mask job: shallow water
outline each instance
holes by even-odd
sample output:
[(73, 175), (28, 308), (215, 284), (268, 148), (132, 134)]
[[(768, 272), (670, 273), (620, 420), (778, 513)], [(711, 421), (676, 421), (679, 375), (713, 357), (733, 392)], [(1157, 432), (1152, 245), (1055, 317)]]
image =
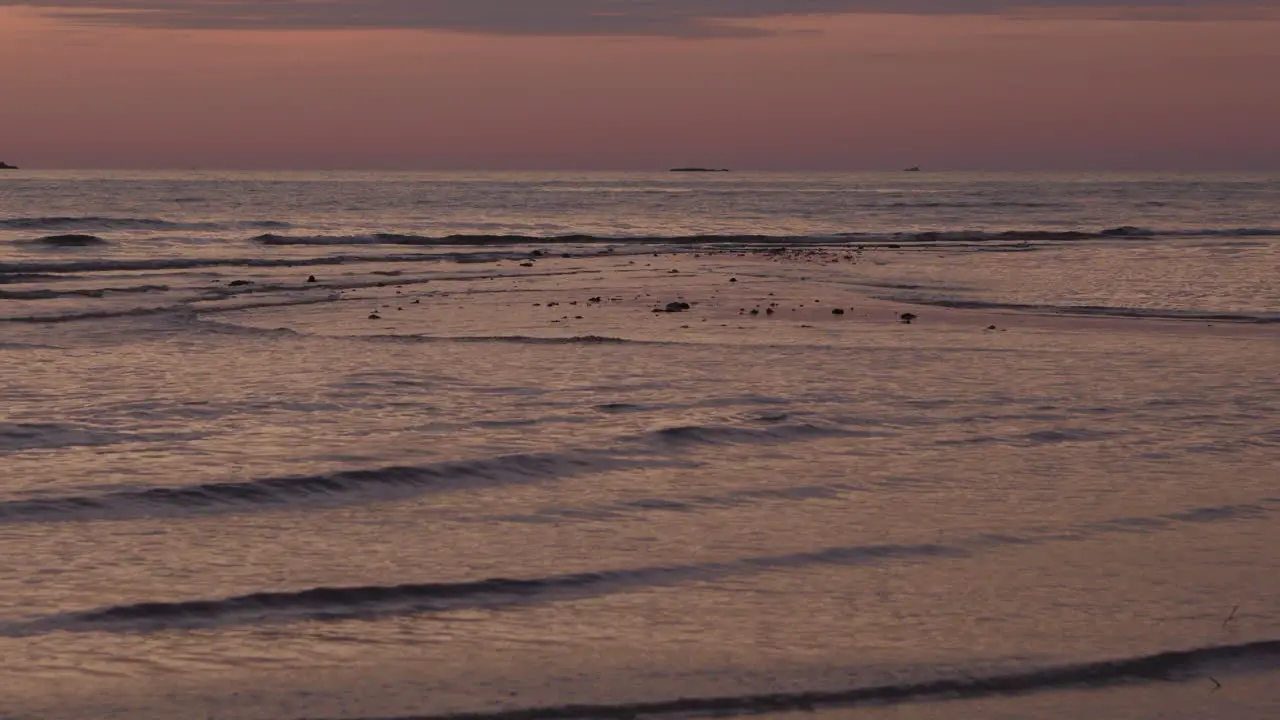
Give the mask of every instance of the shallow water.
[[(549, 708), (541, 717), (575, 717), (571, 705), (600, 704), (605, 714), (698, 712), (680, 698), (721, 698), (721, 713), (817, 709), (849, 717), (881, 717), (865, 700), (900, 702), (902, 715), (1026, 716), (1202, 717), (1194, 708), (1231, 708), (1231, 717), (1268, 717), (1275, 705), (1264, 678), (1280, 654), (1280, 583), (1274, 554), (1280, 509), (1280, 356), (1275, 178), (844, 176), (338, 176), (21, 174), (0, 179), (0, 464), (0, 673), (4, 711), (19, 717), (354, 718)], [(947, 700), (977, 688), (1030, 693), (1029, 699)], [(1153, 678), (1212, 699), (1171, 705)], [(102, 244), (39, 242), (62, 232), (94, 235)], [(437, 239), (475, 231), (508, 237)], [(682, 299), (687, 312), (653, 312)]]

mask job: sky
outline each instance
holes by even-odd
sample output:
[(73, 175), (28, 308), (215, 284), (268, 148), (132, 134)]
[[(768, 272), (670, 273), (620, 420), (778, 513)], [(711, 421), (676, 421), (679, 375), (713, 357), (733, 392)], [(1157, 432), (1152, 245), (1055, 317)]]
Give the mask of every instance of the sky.
[(0, 0), (0, 160), (41, 168), (336, 169), (654, 169), (692, 165), (768, 170), (889, 170), (914, 165), (943, 170), (1279, 170), (1280, 154), (1280, 1), (1156, 0), (362, 0)]

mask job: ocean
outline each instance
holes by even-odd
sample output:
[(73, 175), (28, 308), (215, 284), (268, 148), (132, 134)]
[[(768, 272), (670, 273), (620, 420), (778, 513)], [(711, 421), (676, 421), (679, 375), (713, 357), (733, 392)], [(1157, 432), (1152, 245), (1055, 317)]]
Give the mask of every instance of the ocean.
[(0, 718), (459, 719), (492, 720), (821, 714), (834, 718), (1273, 718), (1280, 708), (1280, 175), (617, 173), (438, 173), (32, 172), (0, 173)]

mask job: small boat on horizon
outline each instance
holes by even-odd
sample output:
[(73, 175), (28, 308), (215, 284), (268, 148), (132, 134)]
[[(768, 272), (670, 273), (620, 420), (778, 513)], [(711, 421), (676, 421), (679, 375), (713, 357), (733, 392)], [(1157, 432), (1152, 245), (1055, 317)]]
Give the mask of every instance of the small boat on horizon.
[(710, 172), (729, 172), (729, 170), (725, 168), (686, 167), (671, 168), (669, 172), (701, 172), (705, 173)]
[(921, 172), (921, 166), (913, 166), (904, 169), (904, 172)]

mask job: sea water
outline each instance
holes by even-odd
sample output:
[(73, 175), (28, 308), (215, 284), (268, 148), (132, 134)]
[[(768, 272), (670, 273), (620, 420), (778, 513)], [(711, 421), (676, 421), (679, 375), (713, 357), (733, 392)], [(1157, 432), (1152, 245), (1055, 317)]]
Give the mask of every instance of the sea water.
[(0, 177), (0, 718), (139, 718), (612, 717), (819, 711), (843, 717), (1274, 717), (1280, 710), (1274, 675), (1280, 650), (1280, 176), (1230, 175), (146, 173), (14, 171)]

